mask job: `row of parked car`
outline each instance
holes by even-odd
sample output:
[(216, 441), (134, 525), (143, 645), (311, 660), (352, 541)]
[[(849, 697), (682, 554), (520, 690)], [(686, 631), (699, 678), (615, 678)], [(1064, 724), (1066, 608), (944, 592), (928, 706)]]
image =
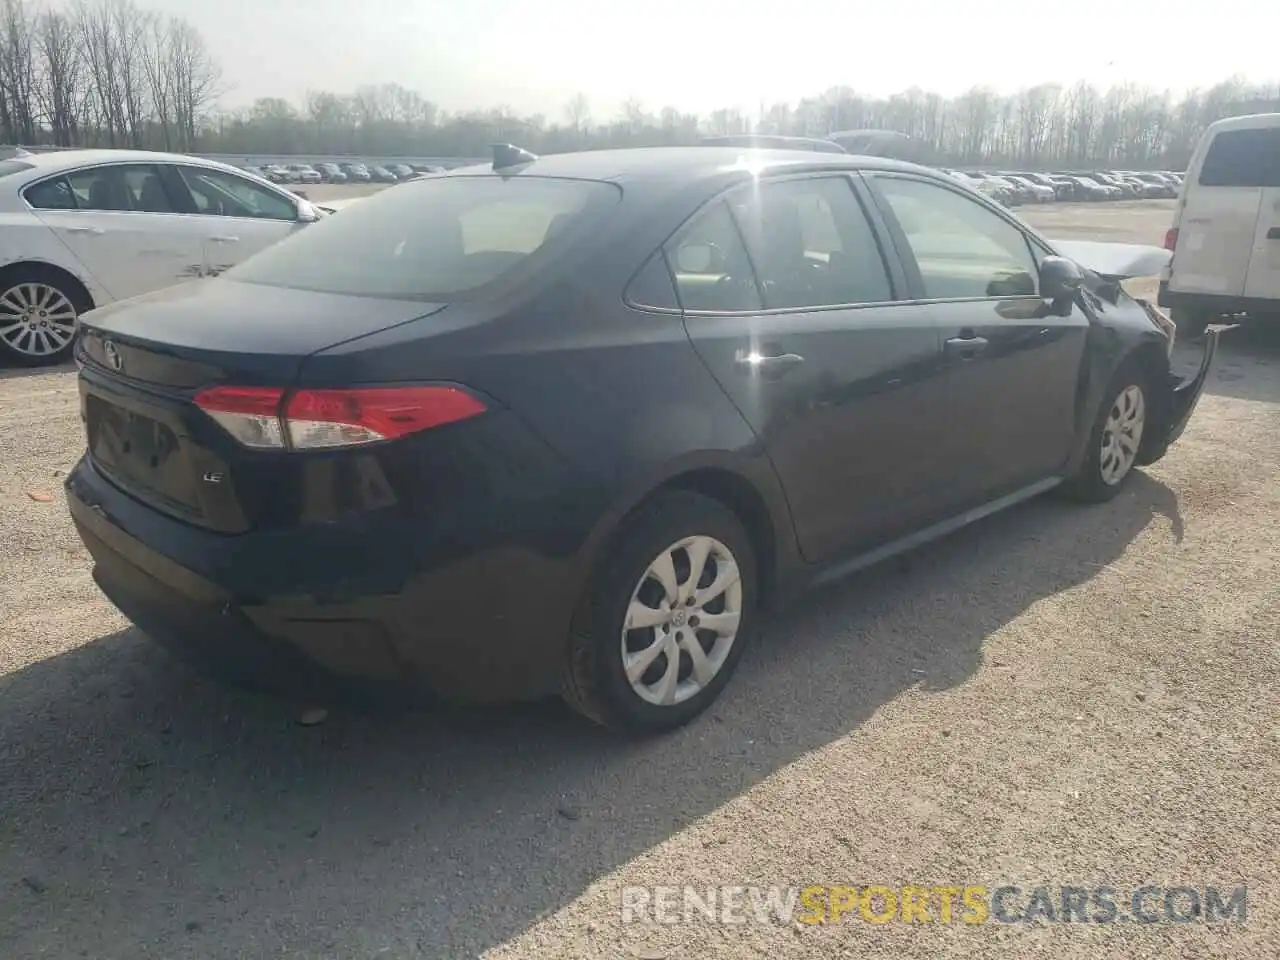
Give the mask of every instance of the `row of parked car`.
[(1182, 185), (1184, 174), (1171, 171), (1135, 171), (1051, 172), (946, 170), (950, 175), (1007, 206), (1062, 201), (1105, 201), (1141, 199), (1176, 198)]
[(438, 165), (394, 163), (385, 165), (370, 165), (360, 162), (324, 162), (313, 165), (304, 163), (276, 164), (261, 166), (244, 165), (243, 169), (276, 183), (316, 184), (321, 183), (396, 183), (424, 174), (443, 172), (444, 168)]

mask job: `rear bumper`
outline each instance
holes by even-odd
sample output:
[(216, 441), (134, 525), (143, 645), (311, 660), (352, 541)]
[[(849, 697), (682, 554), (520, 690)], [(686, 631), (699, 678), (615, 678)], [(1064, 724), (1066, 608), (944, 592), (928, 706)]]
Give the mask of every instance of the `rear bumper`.
[(1157, 301), (1162, 307), (1208, 313), (1217, 316), (1239, 314), (1248, 314), (1255, 317), (1267, 315), (1280, 315), (1280, 301), (1258, 298), (1171, 290), (1167, 280), (1161, 280)]
[(338, 552), (327, 572), (325, 592), (312, 592), (302, 575), (288, 595), (254, 596), (248, 586), (255, 578), (244, 571), (246, 558), (270, 556), (274, 566), (293, 554), (296, 567), (303, 568), (316, 545), (301, 533), (291, 545), (234, 543), (247, 540), (204, 531), (157, 513), (112, 486), (85, 457), (65, 480), (68, 505), (78, 533), (94, 560), (94, 578), (105, 595), (144, 632), (187, 659), (230, 680), (287, 695), (311, 695), (368, 684), (461, 701), (505, 700), (544, 695), (558, 689), (562, 658), (576, 587), (572, 560), (551, 559), (525, 548), (496, 546), (407, 568), (395, 589), (347, 595), (332, 588), (332, 564), (350, 564), (352, 584), (359, 581), (368, 556), (364, 551)]

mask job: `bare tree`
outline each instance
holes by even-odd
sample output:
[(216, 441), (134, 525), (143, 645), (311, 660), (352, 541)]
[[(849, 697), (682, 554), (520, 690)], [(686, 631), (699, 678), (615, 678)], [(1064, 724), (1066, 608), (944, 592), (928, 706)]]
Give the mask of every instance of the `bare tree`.
[(24, 0), (4, 0), (0, 11), (0, 88), (3, 92), (5, 115), (0, 117), (5, 126), (8, 137), (26, 143), (34, 143), (37, 139), (36, 121), (39, 108), (36, 96), (34, 62), (35, 43), (33, 18)]
[(36, 31), (36, 43), (39, 66), (36, 94), (55, 146), (71, 146), (79, 142), (81, 135), (80, 125), (86, 93), (84, 83), (84, 63), (74, 22), (63, 12), (46, 10), (39, 15)]
[(583, 135), (590, 125), (591, 117), (589, 101), (584, 93), (579, 92), (572, 97), (566, 105), (565, 112), (571, 129), (577, 137)]
[(495, 139), (511, 139), (540, 152), (621, 145), (693, 143), (704, 132), (824, 136), (837, 130), (878, 127), (899, 131), (925, 143), (941, 162), (1093, 166), (1184, 165), (1206, 125), (1222, 117), (1251, 110), (1280, 108), (1280, 85), (1252, 85), (1236, 77), (1176, 100), (1169, 92), (1127, 84), (1103, 90), (1081, 81), (1066, 91), (1045, 83), (1006, 97), (979, 86), (952, 100), (916, 87), (888, 97), (868, 97), (847, 86), (836, 86), (795, 103), (761, 101), (747, 115), (736, 105), (713, 111), (704, 118), (669, 107), (652, 116), (634, 96), (611, 118), (593, 118), (586, 94), (570, 97), (560, 123), (541, 115), (520, 116), (506, 106), (449, 115), (421, 93), (393, 84), (363, 87), (351, 93), (310, 92), (302, 109), (280, 98), (260, 98), (249, 109), (216, 109), (224, 90), (221, 71), (197, 29), (181, 18), (159, 16), (133, 0), (68, 0), (70, 8), (50, 6), (56, 0), (0, 0), (0, 140), (61, 145), (157, 146), (173, 150), (243, 153), (302, 152), (480, 156)]

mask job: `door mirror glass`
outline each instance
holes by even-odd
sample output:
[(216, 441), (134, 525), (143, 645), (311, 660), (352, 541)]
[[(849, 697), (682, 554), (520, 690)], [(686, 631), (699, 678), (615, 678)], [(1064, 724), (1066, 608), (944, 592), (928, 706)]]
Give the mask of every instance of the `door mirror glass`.
[(1039, 273), (1039, 284), (1042, 297), (1056, 306), (1060, 306), (1071, 303), (1083, 282), (1083, 271), (1074, 261), (1062, 257), (1048, 256), (1041, 262)]

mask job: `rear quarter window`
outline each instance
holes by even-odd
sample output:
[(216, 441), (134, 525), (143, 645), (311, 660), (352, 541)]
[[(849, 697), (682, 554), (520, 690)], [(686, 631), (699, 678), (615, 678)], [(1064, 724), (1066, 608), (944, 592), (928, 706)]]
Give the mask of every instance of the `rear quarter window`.
[(46, 180), (27, 188), (24, 195), (27, 202), (32, 208), (55, 210), (76, 209), (77, 203), (70, 186), (65, 178), (59, 177), (51, 180)]
[(1215, 135), (1205, 156), (1197, 183), (1202, 186), (1235, 187), (1280, 187), (1280, 127), (1231, 130), (1224, 130)]

